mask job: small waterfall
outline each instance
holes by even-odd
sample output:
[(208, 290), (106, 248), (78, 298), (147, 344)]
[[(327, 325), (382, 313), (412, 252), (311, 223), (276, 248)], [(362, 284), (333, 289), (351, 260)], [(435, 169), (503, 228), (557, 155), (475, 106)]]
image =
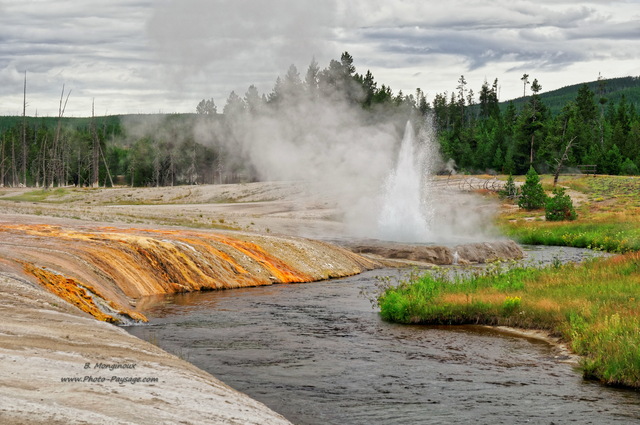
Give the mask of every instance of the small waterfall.
[(431, 169), (430, 165), (433, 161), (433, 144), (432, 135), (424, 131), (417, 142), (411, 122), (407, 122), (396, 166), (387, 179), (384, 189), (383, 205), (378, 220), (378, 238), (385, 240), (403, 242), (429, 242), (431, 231), (430, 226), (433, 216), (433, 209), (428, 202), (429, 176)]

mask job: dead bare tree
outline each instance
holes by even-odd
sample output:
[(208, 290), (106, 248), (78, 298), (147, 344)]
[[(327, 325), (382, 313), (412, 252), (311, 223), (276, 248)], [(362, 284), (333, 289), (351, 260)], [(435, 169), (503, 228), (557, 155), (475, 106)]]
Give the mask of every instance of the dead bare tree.
[(100, 154), (99, 156), (100, 145), (96, 129), (95, 120), (94, 105), (95, 101), (92, 101), (92, 110), (91, 129), (91, 133), (93, 141), (92, 154), (92, 179), (91, 186), (95, 188), (99, 186), (99, 162)]
[(11, 187), (16, 187), (18, 182), (18, 176), (16, 160), (15, 143), (15, 137), (11, 136), (11, 168), (12, 178)]
[(5, 163), (6, 159), (5, 152), (5, 137), (3, 134), (0, 149), (0, 187), (4, 187), (5, 177)]
[(37, 181), (39, 180), (41, 174), (42, 182), (42, 187), (45, 188), (47, 187), (47, 142), (48, 138), (46, 133), (43, 138), (42, 143), (39, 154), (39, 169), (38, 173), (39, 175)]
[[(104, 152), (99, 142), (98, 144), (98, 149), (106, 170), (107, 175), (111, 185), (111, 187), (114, 187), (114, 183), (110, 171), (109, 166), (105, 157)], [(102, 132), (103, 140), (107, 140), (107, 122), (105, 118), (103, 121), (103, 127)], [(105, 182), (104, 186), (106, 187), (106, 179)]]
[(65, 87), (63, 86), (60, 99), (58, 121), (56, 130), (51, 148), (52, 152), (49, 165), (49, 173), (50, 175), (49, 180), (45, 188), (49, 188), (49, 185), (53, 186), (55, 178), (57, 178), (59, 186), (63, 180), (64, 166), (61, 151), (61, 141), (62, 119), (71, 91), (68, 92), (65, 100), (64, 95)]
[(26, 188), (27, 182), (27, 154), (26, 131), (26, 104), (27, 106), (26, 98), (27, 76), (27, 72), (25, 69), (24, 83), (23, 106), (23, 111), (22, 134), (22, 162), (21, 166), (22, 178), (22, 183)]
[(574, 136), (568, 143), (562, 155), (559, 159), (556, 159), (557, 165), (557, 167), (554, 176), (553, 186), (555, 187), (558, 181), (560, 172), (562, 166), (564, 161), (568, 160), (568, 153), (573, 143), (577, 137), (578, 136)]
[[(98, 147), (98, 148), (104, 164), (111, 186), (112, 187), (114, 187), (114, 184), (111, 173), (110, 172), (109, 167), (103, 152), (99, 144)], [(106, 185), (106, 180), (105, 182), (105, 187)]]

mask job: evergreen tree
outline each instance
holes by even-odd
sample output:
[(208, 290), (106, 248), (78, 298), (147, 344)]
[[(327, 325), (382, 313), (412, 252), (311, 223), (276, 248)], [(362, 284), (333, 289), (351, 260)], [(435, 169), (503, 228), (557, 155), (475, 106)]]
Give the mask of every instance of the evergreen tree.
[(245, 105), (248, 112), (254, 115), (262, 111), (265, 103), (263, 98), (260, 95), (255, 85), (250, 85), (245, 95), (244, 100)]
[(630, 158), (626, 158), (624, 162), (622, 164), (620, 169), (620, 173), (623, 175), (636, 175), (640, 174), (640, 171), (638, 167)]
[(245, 109), (245, 104), (242, 98), (240, 98), (233, 90), (229, 96), (225, 105), (223, 109), (223, 114), (228, 117), (239, 116)]
[(289, 68), (282, 83), (283, 84), (282, 88), (285, 98), (295, 100), (300, 98), (302, 94), (303, 90), (303, 84), (296, 66), (292, 64)]
[(519, 194), (519, 190), (514, 181), (512, 174), (510, 174), (502, 190), (499, 191), (499, 196), (503, 198), (516, 199)]
[(313, 58), (307, 70), (304, 83), (305, 84), (305, 88), (310, 97), (314, 99), (317, 97), (319, 88), (319, 75), (320, 69), (316, 60)]
[(565, 193), (565, 189), (559, 186), (553, 189), (553, 195), (546, 200), (545, 207), (545, 218), (549, 221), (576, 220), (577, 216), (570, 196)]
[(536, 158), (537, 143), (544, 138), (545, 125), (548, 119), (549, 110), (542, 101), (539, 94), (542, 87), (535, 78), (531, 86), (533, 94), (523, 109), (519, 117), (517, 126), (518, 130), (515, 141), (514, 160), (516, 161), (517, 171), (522, 172), (528, 164), (529, 168), (534, 165)]
[(200, 115), (215, 115), (217, 112), (217, 108), (214, 102), (214, 98), (211, 98), (206, 100), (204, 99), (199, 102), (196, 108), (196, 113)]
[(614, 175), (618, 175), (620, 172), (623, 160), (622, 159), (622, 155), (617, 145), (615, 144), (605, 153), (605, 161), (604, 165), (605, 167), (603, 171), (607, 174)]
[(526, 175), (526, 179), (524, 184), (521, 188), (521, 196), (518, 202), (518, 207), (528, 210), (544, 208), (547, 197), (541, 184), (538, 173), (534, 169), (533, 167), (530, 167)]

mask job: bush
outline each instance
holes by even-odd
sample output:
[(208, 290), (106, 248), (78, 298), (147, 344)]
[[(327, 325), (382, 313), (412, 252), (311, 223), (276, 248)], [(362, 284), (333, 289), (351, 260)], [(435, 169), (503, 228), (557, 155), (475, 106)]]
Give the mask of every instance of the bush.
[(570, 196), (565, 193), (565, 189), (557, 186), (553, 191), (553, 196), (547, 199), (545, 207), (545, 218), (549, 221), (575, 220), (577, 216)]
[(526, 180), (521, 189), (521, 196), (518, 202), (518, 207), (528, 210), (540, 209), (544, 207), (547, 199), (547, 197), (540, 182), (539, 176), (531, 166), (526, 175)]

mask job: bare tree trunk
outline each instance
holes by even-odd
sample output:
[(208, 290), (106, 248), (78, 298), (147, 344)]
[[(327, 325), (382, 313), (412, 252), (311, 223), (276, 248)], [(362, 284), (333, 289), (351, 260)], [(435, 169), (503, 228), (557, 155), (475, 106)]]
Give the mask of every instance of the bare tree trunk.
[(558, 163), (554, 177), (553, 186), (555, 187), (558, 181), (561, 168), (565, 160), (568, 159), (568, 153), (573, 143), (577, 137), (577, 136), (571, 139), (567, 145), (563, 153), (563, 154), (559, 160), (556, 160)]
[(198, 176), (197, 172), (196, 161), (196, 153), (195, 144), (193, 149), (191, 157), (190, 176), (190, 184), (196, 184)]
[(62, 123), (62, 119), (71, 91), (69, 91), (65, 101), (64, 98), (64, 86), (63, 84), (59, 107), (59, 111), (58, 122), (52, 146), (52, 154), (50, 160), (50, 176), (49, 181), (52, 187), (54, 184), (54, 179), (57, 178), (59, 185), (61, 180), (62, 156), (59, 152), (60, 150), (60, 140)]
[(171, 182), (171, 186), (173, 187), (175, 183), (175, 159), (173, 151), (170, 156), (170, 164)]
[(160, 187), (160, 161), (158, 152), (156, 151), (154, 156), (153, 165), (153, 173), (156, 187)]
[(12, 158), (11, 162), (12, 174), (12, 181), (11, 185), (12, 187), (16, 187), (17, 186), (18, 178), (16, 163), (15, 146), (15, 139), (16, 138), (12, 137), (12, 150), (11, 154)]
[(93, 140), (92, 157), (92, 180), (91, 187), (99, 187), (99, 163), (100, 145), (96, 128), (95, 124), (94, 103), (92, 101), (92, 109), (91, 132)]
[(45, 134), (40, 151), (41, 159), (42, 186), (45, 190), (47, 187), (47, 135)]
[(535, 134), (532, 134), (531, 138), (530, 153), (530, 166), (533, 166), (534, 148), (534, 140)]
[(1, 154), (0, 161), (0, 187), (4, 187), (5, 179), (5, 138), (3, 134), (1, 145), (0, 148), (0, 156)]
[(25, 70), (24, 84), (23, 111), (22, 139), (22, 184), (26, 187), (27, 183), (26, 179), (27, 171), (27, 155), (26, 132), (26, 101), (27, 73)]
[[(103, 152), (100, 146), (101, 145), (98, 145), (98, 149), (104, 163), (111, 186), (112, 187), (114, 187), (114, 183), (110, 172), (109, 167)], [(105, 187), (106, 185), (106, 179), (105, 181)]]

